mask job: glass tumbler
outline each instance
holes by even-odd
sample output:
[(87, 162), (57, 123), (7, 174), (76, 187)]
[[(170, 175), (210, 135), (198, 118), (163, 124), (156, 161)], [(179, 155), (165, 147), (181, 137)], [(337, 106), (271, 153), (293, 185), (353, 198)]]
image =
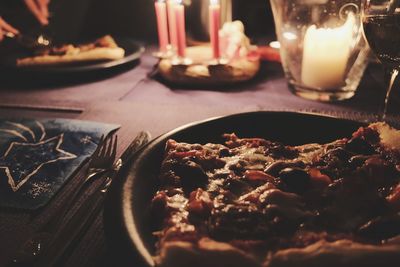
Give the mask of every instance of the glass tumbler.
[(361, 7), (361, 0), (270, 0), (273, 13), (277, 36), (280, 46), (280, 50), (283, 68), (290, 88), (295, 94), (308, 99), (324, 101), (333, 101), (351, 98), (355, 93), (368, 62), (369, 54), (369, 48), (362, 35), (362, 24), (360, 15)]

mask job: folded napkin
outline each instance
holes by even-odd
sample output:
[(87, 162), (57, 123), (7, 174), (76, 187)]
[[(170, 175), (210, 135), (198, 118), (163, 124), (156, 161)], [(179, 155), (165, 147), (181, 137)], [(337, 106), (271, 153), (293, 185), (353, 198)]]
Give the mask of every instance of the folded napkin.
[(85, 160), (95, 151), (101, 136), (117, 129), (120, 126), (86, 121), (63, 119), (42, 119), (38, 120), (26, 119), (12, 119), (8, 120), (0, 120), (0, 207), (33, 210), (43, 206), (54, 196)]

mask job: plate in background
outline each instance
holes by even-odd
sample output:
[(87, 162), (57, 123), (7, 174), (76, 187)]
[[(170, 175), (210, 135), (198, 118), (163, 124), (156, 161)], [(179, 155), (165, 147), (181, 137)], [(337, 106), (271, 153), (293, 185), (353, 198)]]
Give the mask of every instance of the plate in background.
[(118, 60), (106, 61), (97, 61), (74, 63), (64, 65), (44, 66), (21, 67), (17, 67), (15, 64), (16, 58), (23, 56), (18, 52), (12, 53), (6, 58), (1, 62), (2, 67), (8, 70), (12, 70), (16, 72), (27, 73), (47, 73), (51, 74), (66, 73), (78, 73), (83, 72), (100, 70), (109, 69), (135, 62), (140, 58), (142, 54), (145, 50), (144, 46), (138, 42), (129, 38), (113, 37), (116, 42), (119, 46), (125, 50), (125, 54), (124, 58)]

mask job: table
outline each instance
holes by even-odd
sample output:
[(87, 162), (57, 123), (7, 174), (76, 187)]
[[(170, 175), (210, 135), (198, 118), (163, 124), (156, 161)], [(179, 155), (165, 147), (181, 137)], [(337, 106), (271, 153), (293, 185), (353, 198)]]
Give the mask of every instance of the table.
[[(248, 111), (268, 110), (313, 112), (360, 120), (371, 120), (380, 109), (383, 101), (384, 87), (382, 80), (383, 73), (380, 65), (372, 64), (367, 69), (356, 96), (351, 100), (334, 103), (323, 103), (302, 99), (292, 94), (287, 87), (280, 64), (265, 62), (259, 75), (251, 82), (228, 87), (188, 88), (165, 84), (157, 76), (149, 78), (157, 61), (151, 55), (153, 47), (149, 46), (141, 61), (134, 64), (111, 70), (83, 74), (48, 77), (33, 76), (2, 72), (0, 76), (0, 117), (53, 117), (70, 118), (120, 124), (121, 128), (118, 133), (119, 141), (118, 154), (121, 154), (139, 130), (149, 130), (153, 137), (183, 124), (212, 117)], [(47, 220), (49, 216), (77, 185), (75, 176), (47, 207), (34, 214), (12, 211), (0, 210), (0, 266), (6, 265), (13, 253), (32, 231)], [(102, 214), (99, 215), (88, 231), (65, 261), (65, 266), (133, 266), (117, 258), (107, 247), (103, 231)], [(391, 106), (391, 113), (399, 114), (400, 100), (396, 91)], [(394, 122), (399, 121), (399, 115), (395, 115), (390, 118)]]

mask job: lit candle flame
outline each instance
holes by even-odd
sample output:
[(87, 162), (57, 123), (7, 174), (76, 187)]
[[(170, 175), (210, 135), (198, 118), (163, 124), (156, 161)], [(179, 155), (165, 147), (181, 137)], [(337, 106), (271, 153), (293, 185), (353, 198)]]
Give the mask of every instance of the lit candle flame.
[(218, 5), (219, 4), (219, 0), (210, 0), (210, 5)]

